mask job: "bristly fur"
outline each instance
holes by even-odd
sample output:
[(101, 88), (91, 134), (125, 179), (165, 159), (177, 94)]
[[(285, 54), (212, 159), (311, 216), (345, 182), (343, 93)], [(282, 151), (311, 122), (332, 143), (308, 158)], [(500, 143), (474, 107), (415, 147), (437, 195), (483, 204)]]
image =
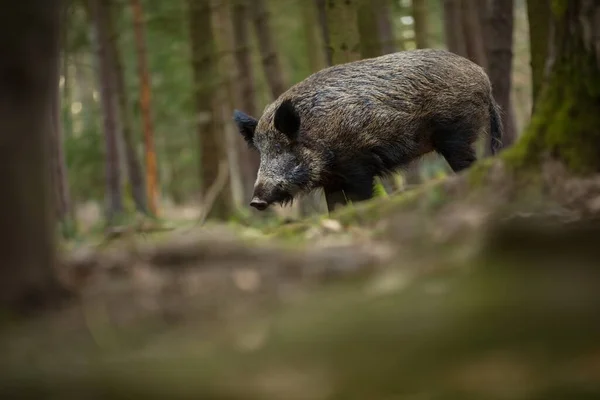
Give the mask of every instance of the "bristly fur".
[(287, 195), (295, 196), (299, 190), (304, 192), (323, 187), (326, 195), (342, 191), (353, 201), (371, 198), (374, 177), (382, 177), (395, 172), (426, 153), (436, 151), (444, 157), (454, 171), (458, 172), (470, 166), (476, 159), (473, 144), (481, 133), (486, 132), (492, 136), (492, 151), (498, 151), (503, 129), (498, 108), (492, 96), (489, 78), (481, 67), (465, 58), (443, 50), (422, 49), (394, 53), (379, 57), (338, 65), (321, 70), (293, 86), (266, 108), (258, 121), (244, 114), (236, 114), (235, 119), (244, 138), (261, 153), (261, 166), (257, 182), (273, 182), (271, 186), (277, 193), (269, 194), (269, 189), (262, 188), (264, 197), (282, 197), (281, 187), (295, 187), (295, 193), (288, 191)]

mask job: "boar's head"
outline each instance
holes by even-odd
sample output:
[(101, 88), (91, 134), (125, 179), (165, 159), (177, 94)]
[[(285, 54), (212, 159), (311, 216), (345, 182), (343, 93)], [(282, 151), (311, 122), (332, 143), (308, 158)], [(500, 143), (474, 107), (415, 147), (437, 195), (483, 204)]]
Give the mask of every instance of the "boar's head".
[[(250, 206), (262, 211), (273, 203), (285, 204), (292, 201), (298, 193), (311, 189), (315, 169), (311, 165), (312, 152), (301, 134), (301, 120), (299, 114), (290, 100), (283, 100), (273, 113), (264, 113), (264, 123), (238, 110), (234, 111), (234, 120), (241, 134), (250, 147), (259, 152), (260, 156), (260, 165)], [(272, 123), (267, 123), (270, 119), (272, 114)]]

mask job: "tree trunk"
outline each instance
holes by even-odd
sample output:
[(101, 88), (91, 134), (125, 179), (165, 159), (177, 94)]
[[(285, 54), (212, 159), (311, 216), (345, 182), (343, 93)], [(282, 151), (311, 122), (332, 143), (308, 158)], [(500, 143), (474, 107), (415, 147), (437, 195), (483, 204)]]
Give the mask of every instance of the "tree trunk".
[(146, 188), (142, 169), (137, 150), (133, 131), (125, 82), (125, 76), (118, 41), (118, 35), (115, 29), (113, 21), (113, 17), (117, 11), (113, 4), (111, 8), (111, 14), (109, 18), (109, 26), (111, 57), (114, 63), (114, 68), (116, 88), (123, 139), (126, 166), (132, 195), (137, 211), (143, 213), (147, 213), (146, 200)]
[(310, 71), (315, 72), (321, 69), (326, 65), (325, 52), (319, 50), (323, 48), (323, 39), (319, 32), (320, 27), (319, 20), (319, 14), (315, 2), (307, 2), (302, 8), (303, 26), (307, 50), (307, 57), (309, 61)]
[(415, 39), (415, 44), (417, 48), (427, 48), (429, 45), (428, 14), (427, 0), (412, 0), (413, 12), (414, 27)]
[(467, 57), (467, 50), (463, 32), (460, 28), (462, 24), (461, 0), (444, 0), (443, 4), (444, 12), (444, 28), (446, 45), (448, 50), (463, 57)]
[(283, 73), (279, 58), (272, 38), (272, 34), (270, 28), (270, 15), (264, 0), (254, 0), (252, 5), (253, 19), (259, 47), (261, 53), (263, 66), (269, 87), (273, 98), (277, 98), (282, 93), (286, 90)]
[(224, 134), (226, 151), (229, 162), (229, 174), (232, 199), (236, 207), (243, 204), (251, 199), (251, 192), (258, 168), (259, 158), (257, 161), (256, 170), (252, 176), (253, 166), (247, 157), (252, 155), (249, 148), (244, 144), (235, 128), (231, 116), (235, 107), (234, 100), (239, 98), (243, 101), (252, 103), (241, 90), (236, 93), (236, 89), (240, 89), (240, 83), (236, 66), (236, 51), (234, 34), (235, 26), (233, 7), (238, 3), (245, 0), (212, 0), (213, 11), (212, 15), (216, 47), (216, 68), (219, 72), (219, 85), (216, 89), (215, 101), (218, 108), (218, 117)]
[[(200, 148), (200, 176), (201, 180), (200, 189), (202, 197), (205, 201), (208, 190), (217, 178), (220, 161), (226, 158), (225, 144), (220, 127), (220, 120), (219, 105), (214, 100), (217, 90), (217, 79), (215, 41), (211, 16), (211, 0), (188, 0), (189, 5), (191, 49), (197, 117), (197, 129)], [(229, 185), (221, 190), (208, 214), (208, 218), (225, 219), (230, 215), (232, 207)]]
[[(488, 36), (490, 39), (487, 44), (488, 74), (492, 83), (493, 95), (496, 100), (504, 112), (502, 114), (503, 124), (505, 128), (502, 140), (504, 148), (512, 145), (516, 137), (514, 118), (512, 110), (511, 95), (512, 64), (513, 62), (513, 32), (514, 10), (514, 0), (491, 0), (489, 11), (488, 25)], [(491, 146), (486, 146), (486, 150), (490, 152)]]
[(557, 1), (552, 9), (552, 37), (548, 59), (549, 75), (540, 92), (532, 122), (522, 144), (525, 148), (525, 154), (531, 159), (546, 151), (565, 162), (573, 172), (600, 172), (600, 113), (598, 112), (600, 103), (600, 2), (592, 0)]
[(370, 0), (355, 0), (359, 2), (357, 11), (358, 13), (357, 21), (360, 41), (360, 54), (361, 58), (371, 58), (379, 56), (382, 54), (381, 39), (379, 35), (377, 13), (377, 5)]
[(320, 29), (323, 43), (325, 58), (327, 65), (332, 65), (333, 63), (332, 59), (333, 53), (330, 43), (329, 30), (327, 16), (327, 11), (326, 0), (315, 0), (315, 4), (317, 9), (318, 20), (318, 24)]
[(106, 170), (105, 174), (107, 194), (106, 216), (108, 224), (112, 224), (117, 216), (123, 212), (122, 193), (120, 174), (118, 148), (117, 142), (119, 135), (117, 131), (118, 127), (117, 123), (118, 113), (116, 91), (116, 81), (110, 51), (110, 39), (107, 24), (110, 10), (104, 0), (90, 0), (90, 10), (92, 22), (95, 29), (96, 51), (98, 62), (98, 76), (103, 117), (103, 124), (105, 139), (105, 146)]
[(360, 40), (357, 19), (357, 5), (358, 0), (328, 0), (326, 4), (327, 20), (329, 43), (332, 53), (332, 64), (342, 64), (360, 59)]
[(0, 304), (4, 312), (25, 312), (51, 305), (62, 298), (63, 292), (55, 274), (55, 218), (52, 189), (50, 183), (49, 139), (54, 128), (51, 122), (52, 104), (56, 101), (58, 82), (60, 13), (61, 5), (60, 0), (24, 0), (4, 9), (0, 16), (0, 102), (0, 122), (3, 133), (0, 142), (0, 181), (2, 185), (2, 195), (0, 199), (0, 229), (4, 234), (0, 244), (2, 259), (0, 263)]
[[(249, 30), (248, 21), (250, 18), (249, 5), (248, 0), (234, 0), (231, 14), (233, 30), (233, 39), (235, 51), (235, 60), (237, 68), (237, 73), (236, 86), (240, 89), (236, 97), (240, 99), (240, 108), (245, 112), (258, 118), (258, 109), (256, 103), (256, 92), (249, 39)], [(260, 158), (258, 152), (250, 150), (244, 145), (238, 146), (242, 163), (242, 170), (244, 185), (244, 192), (245, 198), (250, 198), (257, 175), (260, 162)]]
[(483, 39), (484, 29), (482, 24), (480, 7), (485, 7), (485, 2), (481, 0), (461, 0), (461, 19), (462, 24), (457, 26), (463, 26), (463, 33), (466, 46), (466, 53), (468, 58), (481, 66), (485, 69), (487, 69), (487, 61), (485, 44)]
[(133, 13), (135, 40), (137, 55), (139, 76), (140, 80), (140, 106), (142, 114), (145, 149), (147, 195), (148, 209), (154, 216), (158, 215), (157, 199), (158, 191), (158, 176), (151, 108), (151, 86), (148, 68), (145, 32), (141, 0), (131, 0), (131, 5)]
[(398, 48), (402, 49), (403, 47), (396, 42), (394, 31), (394, 25), (392, 21), (392, 12), (389, 0), (376, 0), (377, 6), (376, 11), (377, 23), (382, 50), (382, 54), (388, 54), (396, 52)]
[[(62, 225), (64, 235), (67, 236), (73, 233), (72, 207), (68, 182), (68, 173), (64, 151), (63, 134), (61, 93), (59, 85), (56, 85), (56, 92), (52, 104), (52, 134), (50, 138), (51, 163), (52, 167), (52, 179), (55, 195), (55, 204), (58, 218)], [(66, 27), (61, 28), (61, 46), (63, 50), (62, 60), (66, 60), (68, 56), (66, 48)], [(61, 64), (66, 67), (67, 63), (61, 63), (60, 56), (56, 70), (58, 82), (60, 80), (61, 72)], [(63, 6), (62, 15), (62, 20), (66, 21), (68, 7)], [(67, 71), (64, 67), (65, 85), (64, 87), (67, 91), (66, 82)]]
[(541, 89), (545, 74), (548, 51), (550, 32), (551, 12), (549, 0), (527, 0), (527, 6), (529, 26), (531, 65), (532, 83), (532, 101), (533, 109), (535, 109), (536, 101)]

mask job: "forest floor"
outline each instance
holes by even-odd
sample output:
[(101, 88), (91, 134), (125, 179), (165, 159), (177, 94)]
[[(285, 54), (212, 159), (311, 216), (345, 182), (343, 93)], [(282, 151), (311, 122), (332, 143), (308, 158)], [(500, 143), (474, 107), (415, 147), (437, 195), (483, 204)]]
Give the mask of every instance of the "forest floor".
[(600, 272), (597, 268), (599, 228), (579, 225), (600, 215), (600, 178), (572, 178), (559, 163), (547, 162), (531, 177), (516, 176), (503, 159), (481, 163), (465, 174), (430, 183), (412, 191), (347, 207), (334, 214), (265, 229), (236, 225), (189, 225), (150, 235), (128, 234), (98, 246), (78, 245), (63, 254), (61, 277), (78, 295), (65, 309), (14, 326), (0, 343), (0, 392), (9, 393), (93, 394), (106, 397), (234, 399), (587, 399), (600, 394), (600, 318)]

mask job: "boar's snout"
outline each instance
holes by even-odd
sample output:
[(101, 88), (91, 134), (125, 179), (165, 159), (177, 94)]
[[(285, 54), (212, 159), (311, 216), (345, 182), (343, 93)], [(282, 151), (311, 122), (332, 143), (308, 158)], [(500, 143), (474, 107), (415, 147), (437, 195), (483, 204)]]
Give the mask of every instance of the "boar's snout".
[(257, 197), (255, 197), (251, 200), (250, 205), (250, 206), (255, 208), (260, 211), (261, 211), (265, 210), (268, 206), (270, 204), (266, 203), (268, 202)]
[(281, 183), (277, 184), (276, 182), (264, 181), (259, 181), (254, 188), (253, 197), (250, 203), (250, 206), (262, 211), (264, 210), (274, 203), (283, 203), (291, 201), (292, 196)]

